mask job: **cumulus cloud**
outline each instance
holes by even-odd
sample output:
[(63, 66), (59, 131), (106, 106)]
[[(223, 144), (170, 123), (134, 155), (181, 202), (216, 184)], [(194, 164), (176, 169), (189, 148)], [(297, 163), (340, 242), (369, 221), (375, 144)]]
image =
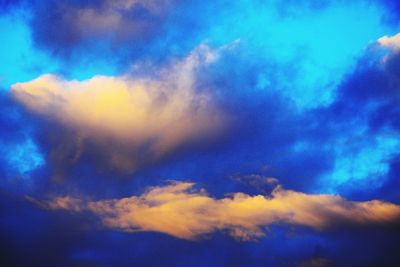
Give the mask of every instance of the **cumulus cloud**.
[(199, 69), (214, 61), (218, 55), (218, 51), (213, 51), (205, 45), (201, 45), (181, 61), (177, 61), (164, 69), (152, 70), (152, 75), (133, 75), (129, 74), (120, 76), (96, 76), (88, 80), (80, 81), (68, 81), (56, 75), (46, 74), (32, 81), (14, 84), (11, 89), (15, 99), (33, 113), (56, 122), (73, 131), (77, 146), (78, 156), (82, 151), (84, 142), (88, 139), (97, 146), (107, 152), (110, 162), (115, 166), (123, 169), (134, 170), (139, 165), (156, 160), (182, 145), (218, 135), (227, 123), (227, 118), (220, 109), (213, 99), (212, 95), (207, 88), (199, 88), (196, 74)]
[(284, 223), (309, 227), (319, 230), (327, 229), (342, 225), (352, 225), (359, 226), (366, 225), (398, 223), (400, 219), (400, 206), (393, 204), (376, 200), (361, 202), (350, 201), (336, 195), (317, 194), (313, 195), (284, 189), (278, 185), (270, 196), (262, 195), (251, 196), (243, 193), (235, 193), (228, 197), (216, 199), (208, 195), (204, 189), (196, 190), (193, 183), (185, 182), (176, 182), (169, 185), (151, 188), (140, 196), (135, 196), (119, 199), (88, 201), (67, 196), (53, 199), (47, 202), (38, 202), (44, 207), (50, 209), (64, 209), (74, 212), (81, 212), (88, 211), (100, 217), (102, 224), (106, 227), (129, 232), (144, 231), (155, 231), (165, 233), (182, 239), (195, 239), (205, 234), (220, 230), (227, 231), (236, 238), (247, 240), (256, 238), (264, 235), (263, 228), (276, 223)]

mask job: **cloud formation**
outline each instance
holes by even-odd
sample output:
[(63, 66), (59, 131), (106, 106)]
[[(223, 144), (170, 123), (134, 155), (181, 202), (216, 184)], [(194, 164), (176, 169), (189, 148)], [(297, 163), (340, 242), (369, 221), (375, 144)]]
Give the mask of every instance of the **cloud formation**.
[(73, 6), (67, 7), (68, 13), (65, 17), (70, 27), (78, 34), (84, 36), (92, 36), (104, 35), (114, 33), (116, 38), (131, 38), (140, 35), (145, 35), (145, 32), (151, 29), (159, 17), (164, 14), (172, 1), (166, 0), (159, 1), (147, 0), (120, 0), (114, 1), (106, 0), (100, 2), (100, 5), (84, 7), (77, 7)]
[(153, 231), (165, 233), (182, 239), (194, 239), (206, 234), (221, 230), (226, 230), (233, 236), (237, 238), (247, 240), (259, 237), (264, 235), (264, 228), (276, 223), (284, 223), (310, 227), (318, 230), (322, 230), (347, 225), (355, 225), (359, 226), (397, 223), (400, 222), (400, 206), (386, 202), (376, 200), (361, 202), (350, 201), (336, 195), (328, 195), (320, 194), (312, 195), (284, 189), (279, 186), (273, 191), (271, 197), (260, 195), (251, 196), (243, 193), (235, 193), (228, 197), (216, 199), (208, 195), (204, 189), (194, 190), (194, 183), (182, 182), (177, 182), (170, 185), (151, 188), (142, 195), (118, 199), (89, 201), (68, 197), (56, 198), (48, 202), (38, 202), (43, 206), (50, 209), (64, 209), (76, 212), (88, 211), (100, 217), (103, 225), (107, 227), (129, 232), (144, 231)]
[(213, 51), (205, 45), (201, 45), (185, 58), (164, 69), (152, 70), (152, 74), (145, 77), (141, 75), (103, 76), (96, 76), (88, 80), (80, 81), (67, 81), (56, 75), (46, 74), (32, 81), (23, 83), (17, 83), (12, 86), (12, 92), (16, 100), (33, 113), (62, 125), (67, 128), (72, 130), (79, 154), (84, 150), (84, 143), (88, 140), (103, 151), (107, 151), (110, 163), (119, 169), (134, 170), (140, 165), (157, 160), (182, 145), (192, 142), (200, 141), (218, 135), (227, 123), (227, 118), (214, 101), (211, 94), (207, 88), (199, 88), (196, 73), (203, 67), (215, 60), (217, 56), (217, 51)]
[(386, 35), (378, 39), (378, 43), (383, 47), (389, 48), (396, 52), (398, 52), (400, 49), (400, 33), (395, 34), (397, 35), (391, 36)]
[(32, 25), (35, 30), (33, 34), (35, 39), (41, 46), (54, 48), (55, 53), (69, 54), (74, 52), (72, 48), (77, 45), (86, 45), (94, 39), (101, 41), (107, 40), (113, 43), (127, 42), (131, 43), (132, 40), (141, 43), (149, 39), (158, 30), (175, 0), (162, 0), (158, 1), (150, 0), (119, 0), (113, 1), (109, 0), (91, 1), (48, 1), (43, 1), (33, 6), (37, 15), (33, 16)]

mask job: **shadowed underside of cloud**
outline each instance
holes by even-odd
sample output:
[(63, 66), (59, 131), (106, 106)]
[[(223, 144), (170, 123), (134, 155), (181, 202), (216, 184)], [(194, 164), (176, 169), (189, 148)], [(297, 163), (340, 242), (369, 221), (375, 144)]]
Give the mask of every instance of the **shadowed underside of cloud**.
[(128, 232), (145, 231), (153, 231), (166, 233), (179, 238), (188, 239), (195, 239), (202, 235), (225, 229), (233, 236), (240, 239), (249, 240), (265, 235), (263, 229), (271, 224), (284, 223), (309, 227), (319, 230), (329, 229), (346, 226), (355, 226), (359, 227), (371, 225), (385, 225), (396, 224), (400, 222), (400, 206), (386, 202), (376, 200), (361, 202), (348, 201), (336, 195), (311, 195), (284, 189), (279, 186), (275, 188), (270, 197), (261, 195), (252, 196), (242, 193), (235, 193), (230, 197), (215, 199), (207, 194), (204, 189), (194, 190), (194, 183), (182, 182), (177, 182), (170, 185), (151, 188), (142, 195), (119, 199), (88, 201), (67, 196), (56, 198), (50, 201), (34, 201), (43, 207), (50, 209), (64, 209), (74, 212), (89, 212), (98, 216), (105, 227), (117, 229)]
[[(107, 162), (118, 169), (130, 172), (145, 164), (158, 160), (170, 152), (187, 143), (199, 141), (217, 136), (225, 127), (227, 123), (227, 118), (214, 102), (211, 94), (207, 88), (198, 88), (196, 73), (200, 68), (212, 62), (217, 56), (217, 52), (213, 51), (205, 45), (201, 45), (188, 56), (165, 69), (153, 70), (151, 75), (135, 77), (131, 75), (114, 76), (96, 76), (91, 79), (83, 81), (67, 81), (58, 76), (47, 74), (27, 83), (17, 83), (12, 86), (12, 92), (16, 100), (26, 107), (31, 112), (66, 128), (72, 130), (74, 150), (77, 158), (85, 149), (85, 143), (89, 142), (106, 155)], [(61, 143), (69, 143), (60, 137), (56, 142)], [(57, 157), (62, 161), (66, 159), (62, 155)]]

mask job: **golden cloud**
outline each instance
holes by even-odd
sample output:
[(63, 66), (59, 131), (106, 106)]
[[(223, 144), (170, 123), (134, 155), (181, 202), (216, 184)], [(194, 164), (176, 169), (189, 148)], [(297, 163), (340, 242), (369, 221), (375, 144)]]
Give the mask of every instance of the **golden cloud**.
[[(116, 76), (97, 76), (85, 81), (68, 81), (55, 75), (47, 74), (29, 82), (17, 83), (12, 86), (12, 92), (15, 99), (33, 113), (55, 121), (73, 131), (79, 147), (86, 139), (99, 146), (104, 146), (104, 150), (113, 165), (125, 169), (134, 169), (141, 164), (159, 159), (171, 151), (186, 143), (216, 136), (223, 130), (227, 122), (227, 118), (214, 102), (210, 91), (205, 88), (198, 88), (196, 75), (197, 71), (217, 58), (217, 52), (210, 49), (205, 45), (200, 45), (185, 58), (165, 68), (157, 70), (148, 77), (130, 75)], [(77, 151), (82, 151), (80, 146)]]
[(195, 190), (193, 183), (177, 182), (167, 186), (151, 188), (142, 195), (118, 199), (91, 201), (84, 201), (79, 199), (68, 197), (57, 198), (47, 202), (39, 202), (44, 207), (50, 209), (64, 209), (74, 212), (88, 211), (100, 217), (102, 224), (106, 227), (129, 232), (142, 231), (153, 231), (165, 233), (182, 239), (194, 239), (200, 236), (221, 230), (227, 231), (234, 237), (247, 240), (256, 238), (264, 235), (264, 228), (276, 223), (284, 223), (309, 227), (319, 230), (328, 229), (340, 225), (355, 225), (355, 226), (396, 223), (400, 222), (400, 206), (390, 203), (376, 200), (361, 202), (350, 201), (336, 195), (318, 194), (312, 195), (284, 189), (280, 186), (276, 187), (270, 196), (260, 195), (252, 196), (242, 193), (235, 193), (230, 197), (215, 199), (207, 195), (205, 189)]
[(396, 52), (400, 50), (400, 33), (397, 34), (392, 36), (390, 36), (386, 35), (378, 39), (378, 44), (383, 47), (389, 48)]

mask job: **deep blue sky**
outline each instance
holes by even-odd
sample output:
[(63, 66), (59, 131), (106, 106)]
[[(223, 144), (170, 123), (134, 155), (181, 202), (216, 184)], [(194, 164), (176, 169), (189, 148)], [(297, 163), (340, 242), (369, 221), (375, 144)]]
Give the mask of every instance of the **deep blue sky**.
[(379, 0), (331, 1), (327, 0), (270, 0), (205, 1), (195, 0), (80, 0), (0, 1), (0, 266), (286, 266), (310, 267), (343, 266), (398, 266), (400, 259), (398, 248), (400, 217), (400, 5), (397, 1)]

